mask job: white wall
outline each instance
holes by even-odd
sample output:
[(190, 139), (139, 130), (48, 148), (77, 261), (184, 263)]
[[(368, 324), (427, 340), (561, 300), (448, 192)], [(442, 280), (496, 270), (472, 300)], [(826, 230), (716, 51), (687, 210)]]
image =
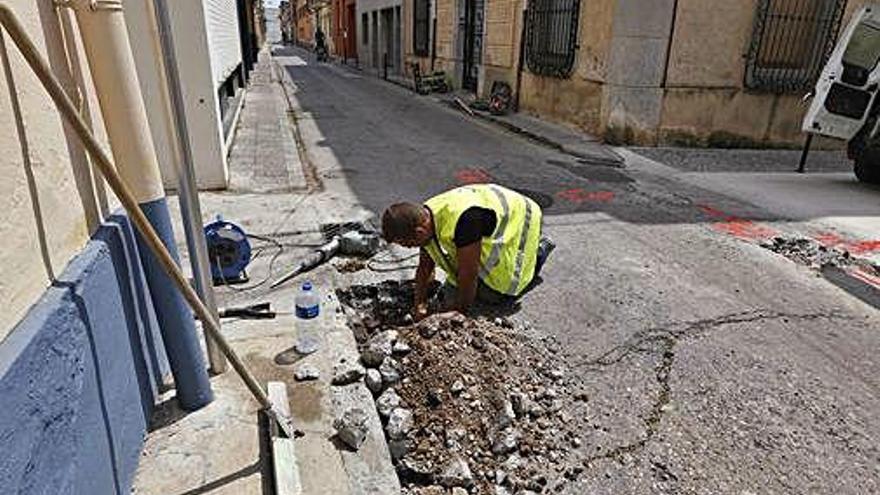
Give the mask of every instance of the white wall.
[[(51, 101), (18, 52), (5, 31), (3, 36), (11, 64), (26, 133), (46, 234), (44, 241), (49, 252), (52, 271), (60, 273), (70, 258), (82, 248), (88, 236), (81, 197), (73, 176), (71, 158), (60, 117)], [(0, 187), (0, 237), (4, 240), (0, 247), (0, 304), (4, 309), (0, 314), (0, 340), (17, 323), (50, 283), (40, 252), (40, 244), (25, 173), (21, 146), (11, 105), (10, 93), (5, 74), (0, 68)], [(61, 38), (44, 32), (38, 3), (48, 0), (12, 0), (7, 2), (43, 55), (47, 57), (47, 43), (62, 43)], [(89, 79), (81, 91), (90, 99), (93, 122), (103, 143), (103, 127)], [(87, 76), (88, 72), (81, 47), (76, 47), (80, 68)], [(54, 15), (50, 9), (43, 11)]]
[[(201, 2), (169, 0), (165, 3), (169, 6), (174, 41), (184, 101), (184, 107), (192, 152), (197, 184), (200, 189), (222, 189), (228, 185), (228, 170), (216, 91), (217, 85), (210, 53), (205, 11)], [(168, 102), (164, 93), (165, 81), (161, 72), (160, 49), (153, 19), (153, 0), (125, 0), (125, 13), (140, 82), (165, 187), (176, 190), (177, 184), (174, 162), (176, 158)]]

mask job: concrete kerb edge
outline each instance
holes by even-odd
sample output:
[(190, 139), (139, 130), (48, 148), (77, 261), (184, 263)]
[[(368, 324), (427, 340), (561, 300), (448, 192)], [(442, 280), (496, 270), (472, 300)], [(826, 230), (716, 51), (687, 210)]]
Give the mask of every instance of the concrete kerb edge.
[[(357, 452), (338, 450), (348, 481), (350, 494), (391, 495), (400, 491), (399, 481), (384, 434), (384, 430), (371, 394), (362, 381), (344, 386), (328, 385), (330, 390), (330, 405), (328, 413), (330, 422), (349, 408), (356, 407), (363, 409), (369, 417), (369, 434), (367, 442)], [(324, 347), (330, 367), (343, 360), (352, 363), (360, 363), (360, 356), (354, 336), (348, 325), (340, 303), (334, 295), (322, 305), (322, 311), (329, 315), (324, 332)], [(317, 181), (317, 172), (303, 141), (296, 115), (298, 104), (294, 95), (296, 86), (288, 72), (272, 56), (272, 63), (281, 84), (288, 108), (300, 158), (307, 178), (311, 172)], [(300, 465), (308, 464), (308, 449), (298, 449), (297, 455)], [(335, 432), (304, 427), (303, 431), (309, 434), (330, 433)], [(310, 193), (323, 190), (323, 183), (319, 182), (315, 188), (310, 184)], [(371, 221), (373, 216), (364, 214), (362, 221)]]
[[(339, 450), (348, 479), (352, 494), (371, 494), (380, 495), (399, 493), (400, 485), (392, 460), (382, 424), (371, 393), (361, 379), (354, 383), (343, 386), (330, 385), (330, 410), (333, 418), (341, 416), (346, 410), (357, 407), (364, 410), (368, 414), (369, 432), (367, 440), (358, 451)], [(354, 336), (346, 321), (346, 317), (339, 301), (334, 295), (323, 309), (331, 315), (324, 341), (330, 352), (330, 359), (333, 365), (344, 361), (350, 363), (360, 363), (360, 356)]]
[(456, 103), (441, 96), (435, 96), (430, 99), (439, 104), (447, 106), (468, 117), (488, 123), (503, 130), (514, 134), (538, 145), (546, 147), (579, 159), (590, 161), (589, 165), (602, 166), (617, 168), (625, 168), (625, 159), (617, 152), (615, 147), (600, 145), (603, 151), (611, 156), (604, 158), (600, 158), (593, 154), (583, 152), (571, 146), (556, 140), (547, 135), (526, 128), (510, 122), (484, 111), (472, 109), (472, 115), (468, 115), (459, 108)]
[[(228, 159), (232, 147), (237, 135), (238, 125), (242, 111), (245, 105), (245, 101), (249, 89), (249, 85), (245, 85), (242, 89), (242, 93), (238, 103), (235, 108), (233, 118), (230, 127), (231, 130), (228, 137), (224, 140), (223, 147), (223, 155)], [(228, 164), (226, 174), (228, 183)]]
[(296, 99), (294, 95), (296, 86), (289, 73), (281, 67), (275, 57), (270, 54), (270, 58), (273, 69), (278, 77), (278, 83), (281, 87), (287, 106), (287, 112), (297, 151), (302, 170), (306, 183), (306, 191), (310, 193), (323, 191), (324, 187), (316, 168), (310, 157), (303, 141), (302, 134), (299, 125), (297, 112), (299, 108)]

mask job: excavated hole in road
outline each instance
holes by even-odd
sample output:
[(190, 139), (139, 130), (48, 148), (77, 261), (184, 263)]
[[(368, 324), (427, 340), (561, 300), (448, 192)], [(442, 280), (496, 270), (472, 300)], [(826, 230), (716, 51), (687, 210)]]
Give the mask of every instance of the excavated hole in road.
[[(362, 362), (368, 368), (367, 385), (373, 393), (393, 458), (405, 494), (447, 493), (453, 488), (461, 488), (472, 494), (510, 494), (547, 493), (562, 489), (584, 470), (576, 453), (583, 440), (588, 396), (577, 388), (566, 365), (559, 358), (559, 348), (552, 339), (535, 337), (529, 326), (504, 317), (474, 317), (435, 315), (415, 324), (409, 315), (414, 288), (411, 282), (388, 281), (373, 285), (359, 285), (337, 291), (360, 350)], [(440, 295), (436, 285), (431, 292)]]

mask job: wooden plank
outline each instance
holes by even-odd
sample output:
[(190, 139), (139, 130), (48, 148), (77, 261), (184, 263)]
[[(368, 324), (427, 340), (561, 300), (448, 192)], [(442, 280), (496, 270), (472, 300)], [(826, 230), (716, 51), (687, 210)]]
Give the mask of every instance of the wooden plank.
[[(302, 489), (296, 459), (295, 447), (293, 438), (286, 438), (277, 434), (278, 428), (273, 428), (272, 449), (272, 458), (276, 495), (301, 495)], [(286, 384), (278, 381), (273, 381), (268, 383), (267, 391), (270, 402), (280, 411), (289, 417), (290, 413)]]
[(273, 465), (275, 484), (275, 495), (301, 495), (302, 489), (296, 462), (296, 457), (293, 439), (285, 438), (273, 438), (272, 446), (273, 450)]

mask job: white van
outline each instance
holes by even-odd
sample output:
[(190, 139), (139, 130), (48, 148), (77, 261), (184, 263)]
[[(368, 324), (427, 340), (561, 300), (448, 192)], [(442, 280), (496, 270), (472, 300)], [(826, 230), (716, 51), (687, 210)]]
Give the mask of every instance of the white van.
[(870, 183), (880, 183), (880, 118), (880, 98), (877, 98), (880, 81), (880, 4), (867, 4), (856, 13), (840, 38), (816, 85), (813, 101), (804, 119), (803, 132), (847, 140), (849, 157), (854, 160), (854, 171), (859, 180)]

